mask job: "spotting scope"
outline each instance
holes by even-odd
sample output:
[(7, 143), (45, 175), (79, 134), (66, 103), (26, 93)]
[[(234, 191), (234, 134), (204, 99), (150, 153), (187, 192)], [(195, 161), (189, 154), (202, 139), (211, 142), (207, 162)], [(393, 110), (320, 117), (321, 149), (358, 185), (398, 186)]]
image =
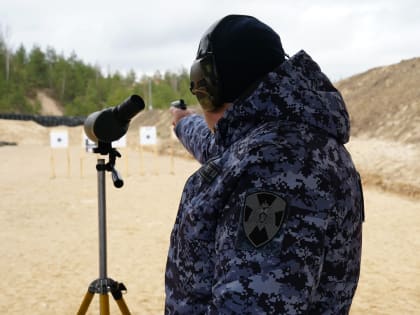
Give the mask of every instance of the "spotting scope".
[(97, 143), (99, 142), (110, 143), (117, 140), (126, 134), (131, 120), (136, 115), (145, 108), (145, 104), (142, 98), (137, 95), (131, 95), (122, 103), (113, 107), (106, 108), (100, 111), (94, 112), (87, 117), (84, 123), (84, 129), (87, 137), (91, 140)]

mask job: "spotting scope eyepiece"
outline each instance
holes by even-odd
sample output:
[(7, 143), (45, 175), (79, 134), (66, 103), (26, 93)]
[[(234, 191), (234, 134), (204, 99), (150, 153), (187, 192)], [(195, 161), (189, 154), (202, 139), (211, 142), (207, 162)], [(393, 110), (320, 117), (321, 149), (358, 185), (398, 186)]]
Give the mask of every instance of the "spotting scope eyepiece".
[(99, 142), (110, 143), (122, 137), (127, 131), (129, 126), (130, 120), (146, 107), (142, 98), (137, 95), (132, 95), (122, 103), (116, 106), (92, 113), (86, 119), (84, 123), (84, 129), (87, 137), (94, 142)]

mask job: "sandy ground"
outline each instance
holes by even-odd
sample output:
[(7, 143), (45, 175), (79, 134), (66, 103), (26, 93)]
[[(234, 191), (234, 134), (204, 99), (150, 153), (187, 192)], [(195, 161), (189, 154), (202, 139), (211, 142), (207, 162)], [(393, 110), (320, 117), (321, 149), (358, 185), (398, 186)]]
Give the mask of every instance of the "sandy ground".
[[(98, 156), (84, 153), (78, 145), (72, 145), (70, 150), (62, 149), (50, 150), (44, 130), (30, 124), (12, 125), (0, 121), (0, 132), (5, 141), (17, 141), (20, 145), (0, 147), (0, 241), (0, 275), (3, 283), (0, 298), (0, 314), (41, 314), (46, 315), (75, 314), (90, 283), (99, 277), (98, 264), (98, 225), (96, 160)], [(170, 156), (158, 156), (151, 152), (145, 152), (141, 155), (138, 150), (120, 150), (124, 158), (117, 160), (117, 167), (124, 177), (125, 185), (120, 189), (114, 188), (108, 173), (106, 190), (108, 245), (108, 276), (125, 284), (128, 289), (125, 300), (133, 315), (163, 314), (164, 284), (164, 272), (169, 236), (176, 213), (178, 202), (185, 180), (199, 165), (191, 159), (175, 158), (172, 163)], [(418, 314), (420, 307), (420, 199), (383, 191), (370, 185), (365, 188), (366, 218), (364, 229), (363, 262), (361, 278), (352, 309), (351, 314)], [(363, 152), (369, 148), (376, 147), (362, 141), (351, 144), (350, 148), (363, 169)], [(19, 139), (23, 134), (21, 126), (32, 126), (32, 140)], [(98, 299), (96, 294), (87, 314), (99, 314)], [(117, 306), (111, 298), (111, 314), (119, 314)], [(386, 161), (382, 165), (383, 169), (388, 165)]]
[(37, 99), (41, 104), (41, 114), (44, 115), (57, 115), (59, 116), (63, 114), (63, 110), (59, 107), (56, 101), (49, 96), (43, 91), (37, 91), (36, 95)]

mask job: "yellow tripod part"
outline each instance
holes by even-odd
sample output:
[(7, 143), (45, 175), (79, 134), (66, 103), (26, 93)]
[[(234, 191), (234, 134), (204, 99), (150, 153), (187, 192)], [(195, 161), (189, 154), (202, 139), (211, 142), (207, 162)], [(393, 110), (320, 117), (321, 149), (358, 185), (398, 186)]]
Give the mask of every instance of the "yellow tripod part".
[(77, 314), (78, 315), (85, 315), (92, 300), (95, 294), (88, 291), (87, 291)]
[(107, 293), (103, 294), (100, 294), (99, 298), (100, 300), (100, 315), (110, 315), (109, 302), (109, 297)]
[(119, 299), (115, 299), (116, 302), (122, 314), (123, 315), (131, 315), (131, 314), (125, 302), (122, 297)]

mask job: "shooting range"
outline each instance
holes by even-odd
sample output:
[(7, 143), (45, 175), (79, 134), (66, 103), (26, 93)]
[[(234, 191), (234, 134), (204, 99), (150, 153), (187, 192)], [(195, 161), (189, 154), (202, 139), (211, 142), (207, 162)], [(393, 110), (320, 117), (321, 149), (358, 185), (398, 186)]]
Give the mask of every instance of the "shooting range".
[[(0, 313), (16, 315), (31, 313), (48, 315), (75, 314), (89, 284), (98, 274), (98, 219), (96, 166), (96, 155), (85, 151), (85, 146), (81, 144), (82, 127), (66, 128), (47, 128), (33, 122), (0, 119), (0, 133), (6, 141), (18, 143), (0, 147), (0, 172), (6, 180), (0, 181), (2, 194), (0, 210), (0, 236), (3, 240), (0, 264), (5, 285), (0, 296)], [(413, 188), (420, 187), (418, 157), (420, 153), (418, 147), (394, 142), (356, 138), (347, 147), (362, 170), (362, 179), (369, 180), (383, 183), (392, 182), (392, 192), (381, 190), (379, 186), (371, 185), (365, 190), (366, 217), (364, 251), (362, 255), (363, 263), (359, 295), (355, 301), (355, 311), (350, 315), (416, 314), (417, 309), (418, 260), (417, 249), (419, 245), (419, 201)], [(175, 176), (168, 171), (170, 157), (168, 150), (156, 157), (152, 150), (143, 150), (144, 158), (149, 167), (156, 163), (160, 170), (158, 177), (150, 172), (139, 177), (138, 154), (139, 137), (137, 126), (127, 132), (127, 155), (130, 159), (130, 175), (122, 189), (114, 189), (107, 173), (107, 187), (109, 266), (109, 275), (124, 283), (128, 290), (124, 298), (133, 314), (162, 315), (164, 295), (162, 280), (171, 229), (174, 221), (184, 183), (191, 174), (199, 169), (200, 164), (186, 155), (177, 155)], [(78, 174), (79, 170), (73, 167), (70, 178), (65, 175), (67, 165), (66, 148), (51, 148), (50, 134), (52, 130), (67, 131), (71, 161), (83, 154), (85, 160), (82, 179)], [(170, 145), (170, 122), (164, 121), (162, 135), (167, 135), (162, 146)], [(48, 177), (51, 171), (50, 152), (54, 153), (57, 175), (53, 181)], [(98, 314), (98, 302), (96, 296), (91, 305), (93, 314)], [(111, 302), (111, 314), (120, 314), (118, 308)], [(124, 162), (117, 158), (117, 169), (124, 170)], [(64, 143), (54, 135), (54, 146)], [(57, 293), (65, 291), (66, 298)], [(178, 152), (185, 152), (176, 145)], [(408, 197), (409, 188), (413, 194)]]
[[(243, 62), (242, 53), (264, 53), (264, 45), (249, 44), (252, 33), (248, 32), (246, 49), (226, 50), (227, 44), (215, 45), (211, 25), (228, 14), (242, 14), (254, 16), (277, 32), (287, 56), (286, 62), (253, 82), (232, 107), (245, 103), (253, 109), (276, 101), (280, 107), (263, 113), (283, 112), (286, 121), (293, 106), (298, 119), (279, 125), (279, 139), (255, 136), (255, 142), (264, 139), (273, 144), (298, 126), (303, 132), (290, 147), (308, 140), (320, 145), (336, 145), (336, 140), (325, 141), (348, 124), (334, 105), (343, 96), (351, 123), (349, 141), (338, 140), (351, 155), (364, 187), (365, 216), (360, 279), (349, 315), (420, 315), (420, 1), (207, 1), (32, 1), (0, 0), (0, 232), (0, 267), (3, 286), (0, 296), (0, 315), (76, 315), (88, 288), (96, 278), (111, 277), (126, 286), (127, 292), (120, 287), (112, 293), (122, 293), (132, 315), (163, 315), (165, 311), (165, 268), (172, 232), (185, 182), (203, 166), (191, 157), (173, 133), (170, 105), (176, 100), (184, 99), (188, 110), (199, 115), (205, 114), (198, 102), (223, 101), (227, 86), (239, 86), (254, 64), (248, 62), (236, 72), (233, 64)], [(98, 255), (104, 242), (99, 240), (98, 154), (93, 151), (97, 145), (84, 134), (84, 121), (91, 112), (115, 106), (132, 93), (138, 93), (146, 103), (142, 112), (132, 118), (126, 136), (126, 146), (114, 148), (123, 156), (116, 159), (116, 167), (122, 174), (124, 186), (117, 190), (108, 170), (105, 175), (107, 216), (108, 273), (103, 271), (105, 265)], [(122, 311), (109, 295), (109, 311), (95, 293), (86, 315), (121, 315)], [(305, 163), (305, 178), (318, 166), (329, 166), (325, 161), (342, 157), (333, 153), (324, 155), (312, 145), (303, 149), (311, 157), (316, 157), (316, 163)], [(236, 133), (238, 126), (253, 120), (227, 114), (219, 131)], [(302, 193), (301, 176), (293, 171), (279, 175), (291, 181), (292, 193)], [(328, 97), (327, 106), (332, 116), (329, 120), (317, 110), (322, 97)], [(218, 281), (212, 291), (227, 293), (216, 302), (229, 304), (231, 296)], [(314, 118), (309, 128), (302, 126), (306, 116), (303, 110), (309, 103)], [(279, 158), (297, 167), (302, 160), (286, 153)], [(140, 127), (155, 127), (156, 143), (149, 143), (153, 138), (146, 129), (141, 141)], [(235, 232), (219, 225), (216, 235), (235, 237)], [(237, 192), (249, 183), (241, 180), (228, 188)], [(221, 159), (222, 176), (230, 175), (225, 168), (233, 160)], [(302, 212), (318, 201), (307, 199), (302, 205)], [(233, 54), (234, 62), (219, 56), (218, 51)], [(196, 255), (183, 251), (178, 254), (193, 261)], [(254, 179), (252, 183), (256, 189), (268, 181)], [(324, 133), (317, 127), (327, 123), (332, 129)], [(311, 56), (303, 59), (296, 58), (301, 49)], [(218, 270), (223, 273), (230, 267), (231, 259)], [(297, 240), (304, 244), (314, 241), (314, 237)], [(258, 57), (254, 62), (263, 63), (270, 58)], [(218, 212), (229, 216), (232, 207)], [(194, 217), (188, 214), (182, 218), (186, 222)], [(229, 28), (226, 35), (235, 33), (236, 28)], [(353, 196), (344, 192), (343, 199), (348, 200)], [(312, 76), (313, 71), (319, 69), (324, 73)], [(181, 226), (180, 234), (191, 235)], [(225, 40), (222, 26), (218, 35)], [(265, 121), (264, 114), (253, 117)], [(331, 183), (332, 191), (341, 183)], [(88, 309), (86, 300), (80, 313)], [(350, 217), (337, 217), (345, 223)], [(199, 74), (202, 80), (190, 80)], [(313, 220), (313, 227), (323, 223)], [(269, 298), (275, 301), (276, 291)], [(109, 161), (109, 154), (101, 157)], [(251, 252), (243, 252), (249, 259)]]

